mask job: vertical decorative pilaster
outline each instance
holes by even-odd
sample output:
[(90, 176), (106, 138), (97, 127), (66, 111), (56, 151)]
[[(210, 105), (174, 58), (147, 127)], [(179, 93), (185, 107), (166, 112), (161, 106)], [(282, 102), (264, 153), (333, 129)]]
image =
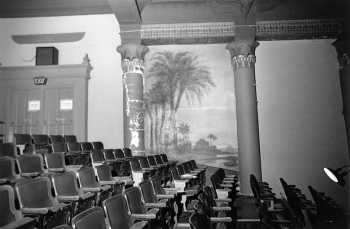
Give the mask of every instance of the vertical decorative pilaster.
[(237, 116), (237, 126), (238, 146), (239, 156), (240, 178), (240, 192), (248, 195), (252, 193), (250, 186), (250, 175), (253, 174), (260, 181), (262, 177), (261, 170), (260, 148), (258, 118), (257, 103), (255, 73), (255, 64), (256, 60), (255, 53), (255, 49), (258, 45), (257, 41), (248, 39), (246, 40), (241, 39), (233, 42), (226, 46), (231, 55), (235, 81), (236, 110)]
[(125, 147), (129, 147), (133, 152), (134, 155), (145, 155), (144, 130), (144, 102), (143, 95), (144, 81), (143, 77), (144, 71), (144, 57), (149, 49), (145, 46), (137, 44), (125, 44), (118, 47), (117, 50), (122, 56), (123, 85), (124, 95), (124, 141)]

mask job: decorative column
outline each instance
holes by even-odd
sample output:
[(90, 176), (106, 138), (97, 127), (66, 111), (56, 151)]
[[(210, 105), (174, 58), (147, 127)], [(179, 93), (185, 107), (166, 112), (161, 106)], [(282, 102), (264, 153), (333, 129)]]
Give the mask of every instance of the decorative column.
[(144, 104), (143, 93), (144, 83), (143, 79), (144, 69), (144, 57), (149, 49), (145, 46), (138, 44), (123, 44), (116, 49), (121, 54), (122, 58), (123, 83), (124, 99), (124, 146), (130, 148), (135, 156), (143, 155), (145, 154), (144, 131)]
[(236, 104), (237, 127), (239, 158), (240, 180), (240, 190), (242, 194), (249, 195), (251, 194), (250, 181), (250, 174), (254, 174), (259, 181), (262, 177), (261, 172), (260, 146), (259, 137), (258, 114), (257, 109), (256, 84), (255, 77), (255, 63), (256, 59), (255, 54), (255, 49), (258, 44), (254, 39), (241, 40), (241, 39), (231, 43), (226, 46), (230, 53), (232, 58), (232, 64), (234, 72)]

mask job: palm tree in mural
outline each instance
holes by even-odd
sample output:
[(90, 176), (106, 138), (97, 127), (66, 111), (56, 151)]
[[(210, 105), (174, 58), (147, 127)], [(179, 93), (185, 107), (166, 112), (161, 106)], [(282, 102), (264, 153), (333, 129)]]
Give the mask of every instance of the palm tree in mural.
[(210, 146), (213, 146), (215, 140), (217, 140), (217, 137), (215, 135), (211, 134), (210, 133), (207, 137), (209, 141)]
[(189, 141), (190, 126), (188, 124), (184, 123), (180, 123), (180, 125), (178, 127), (178, 131), (182, 136), (182, 141), (184, 142)]
[(167, 107), (169, 110), (169, 120), (171, 128), (171, 136), (175, 149), (177, 145), (176, 114), (184, 96), (191, 103), (196, 100), (200, 102), (202, 97), (208, 92), (210, 88), (216, 86), (211, 78), (210, 73), (206, 66), (199, 65), (198, 57), (189, 52), (178, 52), (174, 53), (169, 51), (165, 51), (161, 52), (157, 52), (151, 59), (151, 66), (147, 72), (146, 77), (155, 81), (167, 92)]

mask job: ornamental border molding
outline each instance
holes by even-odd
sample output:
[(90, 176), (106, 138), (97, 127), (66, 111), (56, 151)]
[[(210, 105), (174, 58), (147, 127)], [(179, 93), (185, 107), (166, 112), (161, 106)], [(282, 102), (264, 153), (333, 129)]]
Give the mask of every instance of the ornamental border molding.
[[(243, 26), (256, 27), (257, 36), (257, 40), (288, 39), (304, 39), (327, 38), (335, 38), (342, 32), (344, 25), (344, 21), (341, 19), (305, 19), (301, 20), (289, 20), (267, 21), (259, 21), (254, 25), (237, 25), (233, 22), (192, 23), (162, 24), (152, 24), (142, 25), (140, 31), (142, 42), (148, 45), (165, 44), (170, 44), (175, 42), (184, 43), (196, 43), (196, 41), (204, 41), (207, 43), (216, 43), (227, 42), (228, 39), (232, 39), (235, 35), (237, 26)], [(122, 31), (121, 33), (136, 32), (134, 31)]]

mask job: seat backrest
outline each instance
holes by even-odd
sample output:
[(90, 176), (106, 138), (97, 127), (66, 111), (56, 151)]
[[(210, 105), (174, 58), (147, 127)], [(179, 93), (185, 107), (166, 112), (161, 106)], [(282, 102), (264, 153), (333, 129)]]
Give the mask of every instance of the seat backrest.
[(81, 143), (81, 147), (82, 151), (88, 152), (86, 151), (92, 151), (94, 149), (92, 143), (88, 142), (81, 142), (80, 145)]
[(159, 179), (153, 178), (151, 180), (154, 190), (157, 196), (158, 195), (164, 194), (166, 193), (162, 186), (161, 185), (161, 181)]
[(103, 165), (96, 166), (95, 168), (97, 173), (97, 177), (99, 181), (112, 181), (113, 179), (110, 167), (107, 165), (101, 164)]
[(94, 163), (103, 162), (105, 161), (104, 154), (101, 150), (92, 150), (90, 154), (91, 157), (91, 161)]
[(60, 169), (65, 170), (66, 166), (65, 161), (65, 156), (63, 152), (56, 152), (58, 153), (48, 154), (44, 154), (45, 160), (46, 165), (49, 170), (52, 169)]
[(32, 138), (29, 134), (14, 134), (15, 140), (16, 145), (22, 145), (31, 144), (33, 143)]
[(63, 136), (61, 135), (49, 135), (49, 139), (51, 144), (60, 143), (60, 144), (64, 144), (65, 142), (65, 140)]
[(118, 174), (115, 175), (120, 176), (130, 176), (131, 174), (131, 167), (129, 161), (121, 161), (117, 163), (116, 163), (114, 167), (114, 171)]
[(38, 177), (31, 179), (22, 179), (17, 182), (15, 187), (16, 187), (17, 196), (18, 196), (21, 208), (25, 207), (26, 208), (42, 208), (55, 206), (57, 204), (57, 200), (52, 196), (51, 183), (48, 177)]
[(72, 223), (73, 229), (105, 229), (107, 228), (105, 222), (105, 217), (103, 209), (99, 207), (96, 207), (85, 210), (77, 215), (72, 219)]
[(132, 171), (137, 172), (142, 171), (142, 170), (139, 160), (136, 158), (131, 158), (130, 161), (130, 163)]
[(116, 158), (114, 152), (114, 150), (112, 149), (106, 149), (108, 150), (104, 150), (104, 156), (106, 160), (115, 160)]
[(149, 162), (148, 161), (146, 157), (139, 157), (138, 159), (142, 168), (150, 168)]
[(14, 158), (18, 156), (16, 150), (16, 146), (12, 143), (0, 143), (0, 157), (7, 156), (12, 157)]
[(131, 221), (127, 202), (123, 194), (117, 194), (119, 195), (115, 195), (108, 199), (103, 202), (103, 204), (111, 229), (128, 229), (130, 225)]
[(103, 150), (104, 148), (104, 146), (102, 142), (98, 141), (92, 143), (94, 149), (99, 150)]
[(170, 169), (171, 174), (173, 179), (177, 180), (180, 179), (180, 176), (175, 166), (171, 166)]
[(33, 143), (37, 145), (48, 145), (49, 143), (49, 139), (48, 135), (45, 135), (39, 134), (37, 135), (32, 135)]
[(117, 159), (124, 159), (125, 157), (123, 151), (120, 149), (115, 149), (115, 151), (114, 152)]
[(143, 180), (139, 185), (141, 189), (143, 198), (146, 204), (147, 203), (154, 203), (158, 202), (155, 192), (155, 191), (150, 180)]
[(126, 188), (125, 193), (130, 211), (133, 214), (142, 214), (146, 213), (146, 210), (142, 200), (141, 192), (139, 188), (137, 187), (131, 187), (127, 189)]
[(177, 168), (178, 173), (181, 175), (185, 174), (185, 172), (184, 168), (182, 164), (180, 164), (176, 166)]
[(166, 164), (168, 161), (168, 159), (166, 154), (161, 154), (162, 159)]
[(8, 224), (17, 220), (17, 219), (21, 217), (21, 213), (15, 209), (15, 205), (14, 192), (12, 187), (8, 185), (3, 185), (1, 186), (0, 187), (0, 201), (1, 205), (0, 218), (0, 227), (4, 226)]
[(77, 142), (68, 142), (67, 144), (67, 148), (69, 152), (80, 152), (82, 151), (81, 144)]
[(77, 178), (74, 172), (69, 171), (67, 172), (52, 175), (51, 180), (52, 178), (52, 182), (56, 195), (59, 196), (72, 196), (79, 195), (79, 190), (77, 182)]
[(51, 146), (52, 152), (56, 153), (59, 152), (67, 152), (67, 147), (65, 143), (52, 143)]
[(77, 139), (75, 135), (64, 135), (65, 144), (66, 143), (70, 143), (77, 142)]
[(260, 191), (259, 184), (256, 178), (252, 173), (250, 176), (250, 183), (251, 189), (254, 195), (254, 197), (258, 199), (259, 201), (260, 199)]
[(132, 152), (130, 148), (123, 148), (123, 152), (125, 157), (132, 157), (132, 155), (133, 157)]
[(41, 155), (39, 154), (33, 154), (31, 155), (20, 155), (17, 160), (18, 162), (20, 174), (27, 173), (40, 173), (38, 174), (44, 173), (43, 163), (43, 159)]
[(159, 155), (154, 155), (154, 157), (156, 161), (156, 163), (160, 165), (164, 164), (164, 163), (161, 156)]
[(96, 179), (95, 172), (94, 174), (94, 169), (91, 167), (82, 167), (82, 168), (78, 170), (78, 175), (80, 187), (99, 187), (99, 185)]
[(6, 182), (15, 178), (16, 174), (15, 169), (15, 161), (13, 158), (9, 157), (1, 157), (0, 160), (0, 179), (4, 179), (5, 183)]
[(157, 164), (153, 156), (151, 155), (149, 156), (147, 156), (148, 161), (151, 167), (152, 166), (156, 166)]

